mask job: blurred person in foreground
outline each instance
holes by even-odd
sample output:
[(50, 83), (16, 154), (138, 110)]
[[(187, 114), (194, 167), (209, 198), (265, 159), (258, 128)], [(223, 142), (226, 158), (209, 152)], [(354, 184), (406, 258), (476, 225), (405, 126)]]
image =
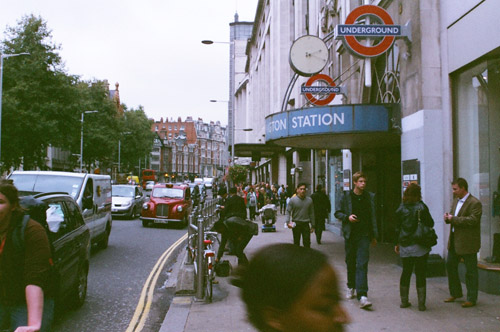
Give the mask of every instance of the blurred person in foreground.
[(403, 268), (400, 279), (400, 295), (401, 301), (400, 308), (406, 308), (410, 306), (409, 297), (409, 292), (411, 276), (415, 269), (418, 306), (419, 311), (426, 311), (426, 284), (427, 262), (431, 248), (418, 244), (415, 235), (419, 221), (424, 225), (432, 228), (435, 224), (426, 204), (422, 201), (421, 188), (418, 184), (412, 183), (405, 190), (403, 196), (403, 201), (395, 213), (395, 225), (398, 241), (395, 247), (395, 252), (400, 255), (402, 262)]
[(240, 277), (232, 283), (242, 288), (241, 296), (246, 306), (249, 320), (260, 332), (335, 332), (344, 330), (344, 325), (350, 323), (350, 318), (341, 304), (341, 298), (338, 288), (338, 279), (335, 271), (329, 264), (326, 256), (322, 253), (313, 249), (284, 243), (267, 246), (259, 250), (252, 258), (247, 267), (240, 271)]
[(51, 251), (46, 231), (38, 222), (30, 219), (27, 224), (24, 235), (24, 248), (19, 248), (15, 246), (13, 233), (23, 222), (25, 214), (19, 203), (18, 189), (8, 180), (0, 180), (0, 329), (18, 332), (49, 331), (53, 316), (54, 302), (50, 295), (50, 273)]

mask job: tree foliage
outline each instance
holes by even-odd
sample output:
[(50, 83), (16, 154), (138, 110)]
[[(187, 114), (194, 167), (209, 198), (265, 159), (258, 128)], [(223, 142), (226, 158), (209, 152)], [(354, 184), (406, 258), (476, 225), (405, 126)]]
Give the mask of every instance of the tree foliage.
[[(51, 32), (42, 18), (31, 15), (23, 17), (14, 27), (8, 27), (1, 45), (2, 54), (17, 54), (26, 52), (30, 54), (4, 58), (3, 83), (1, 149), (1, 168), (0, 173), (11, 168), (18, 168), (21, 164), (25, 170), (46, 168), (47, 147), (51, 145), (71, 152), (73, 167), (78, 169), (81, 138), (81, 131), (83, 126), (83, 165), (91, 165), (98, 160), (101, 168), (109, 169), (118, 162), (118, 141), (122, 143), (121, 156), (122, 164), (129, 168), (137, 164), (138, 160), (151, 152), (153, 141), (150, 122), (147, 118), (142, 107), (121, 114), (109, 95), (109, 87), (106, 81), (83, 81), (78, 77), (67, 73), (59, 53), (61, 47), (52, 41)], [(96, 113), (83, 113), (96, 110)]]
[(229, 175), (234, 185), (235, 184), (239, 183), (243, 183), (246, 181), (248, 172), (247, 167), (240, 165), (235, 165), (230, 167), (229, 168)]
[(75, 88), (77, 77), (66, 74), (61, 58), (57, 52), (60, 47), (51, 42), (51, 33), (46, 24), (41, 18), (33, 16), (26, 16), (19, 21), (17, 27), (7, 27), (7, 39), (3, 41), (3, 54), (18, 54), (24, 52), (31, 54), (4, 59), (2, 111), (2, 160), (7, 168), (11, 166), (17, 167), (22, 163), (25, 169), (30, 169), (36, 167), (45, 168), (46, 147), (51, 144), (67, 148), (77, 124), (77, 114), (78, 94)]

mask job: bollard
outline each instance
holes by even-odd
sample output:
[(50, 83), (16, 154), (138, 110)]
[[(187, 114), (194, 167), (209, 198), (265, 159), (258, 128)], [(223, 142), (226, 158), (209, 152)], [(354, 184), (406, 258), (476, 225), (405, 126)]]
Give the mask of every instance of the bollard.
[(203, 258), (204, 252), (204, 226), (203, 228), (204, 218), (199, 214), (197, 222), (198, 232), (198, 236), (197, 261), (197, 279), (196, 298), (201, 301), (204, 297), (204, 268), (203, 264), (204, 256)]

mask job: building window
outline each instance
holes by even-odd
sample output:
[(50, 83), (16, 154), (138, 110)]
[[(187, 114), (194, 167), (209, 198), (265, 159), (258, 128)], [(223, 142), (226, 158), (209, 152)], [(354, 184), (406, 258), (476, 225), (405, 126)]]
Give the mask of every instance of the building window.
[(500, 139), (500, 96), (498, 92), (500, 85), (500, 55), (485, 61), (458, 73), (452, 77), (454, 116), (454, 176), (467, 179), (469, 187), (469, 192), (480, 200), (483, 206), (483, 212), (481, 222), (481, 240), (480, 259), (484, 260), (493, 257), (494, 234), (500, 232), (500, 151), (498, 143)]
[(174, 130), (177, 130), (177, 125), (174, 125)]
[(170, 124), (168, 127), (169, 132), (170, 131), (172, 130), (172, 126)]

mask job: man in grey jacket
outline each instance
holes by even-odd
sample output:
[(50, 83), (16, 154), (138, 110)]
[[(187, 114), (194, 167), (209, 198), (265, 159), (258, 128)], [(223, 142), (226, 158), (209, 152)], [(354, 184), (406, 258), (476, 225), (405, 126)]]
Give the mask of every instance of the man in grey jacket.
[(353, 298), (356, 292), (357, 298), (360, 302), (360, 306), (363, 310), (372, 306), (367, 297), (368, 288), (367, 273), (369, 257), (369, 251), (370, 243), (374, 246), (377, 242), (378, 232), (375, 213), (374, 194), (365, 191), (367, 179), (365, 175), (361, 172), (356, 172), (352, 177), (354, 190), (345, 192), (340, 201), (340, 208), (335, 213), (335, 217), (342, 221), (342, 230), (345, 241), (345, 248), (347, 271), (347, 299)]
[[(314, 232), (315, 223), (313, 202), (311, 198), (306, 196), (306, 183), (299, 183), (296, 191), (296, 195), (291, 198), (286, 209), (287, 213), (286, 222), (288, 228), (292, 228), (293, 234), (293, 240), (295, 245), (300, 246), (300, 239), (302, 236), (303, 246), (310, 248), (310, 233)], [(311, 224), (311, 227), (308, 225)]]

